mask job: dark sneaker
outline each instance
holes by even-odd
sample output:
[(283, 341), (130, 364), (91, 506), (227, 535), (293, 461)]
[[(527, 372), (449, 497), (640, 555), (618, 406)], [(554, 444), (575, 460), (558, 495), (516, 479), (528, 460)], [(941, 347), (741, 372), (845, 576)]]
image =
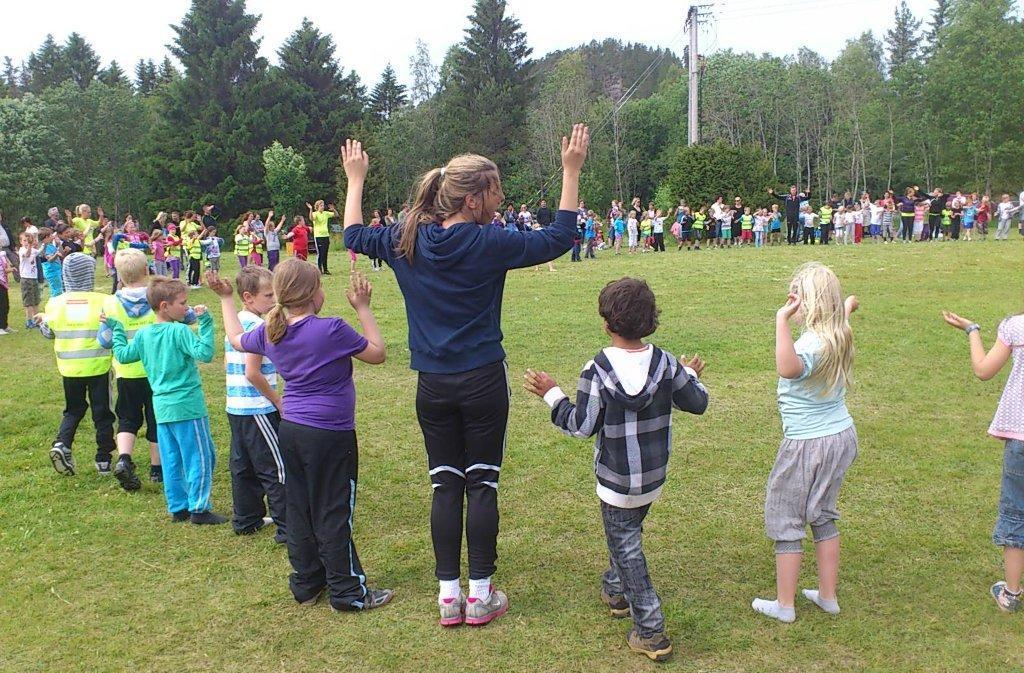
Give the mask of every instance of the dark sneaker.
[(662, 633), (646, 638), (641, 638), (636, 630), (632, 630), (628, 637), (628, 646), (633, 651), (645, 655), (650, 659), (657, 662), (662, 662), (668, 659), (672, 653), (672, 645), (670, 640), (666, 634)]
[(506, 595), (502, 592), (492, 588), (490, 595), (485, 601), (471, 597), (467, 599), (465, 618), (465, 624), (472, 626), (482, 626), (487, 624), (506, 613), (509, 605)]
[(273, 523), (273, 519), (270, 517), (263, 517), (262, 519), (252, 526), (248, 528), (237, 530), (235, 530), (236, 535), (252, 535), (254, 534), (263, 528)]
[(113, 474), (120, 484), (123, 489), (127, 491), (137, 491), (141, 489), (141, 482), (137, 475), (133, 461), (129, 458), (121, 457), (117, 462), (113, 470)]
[(449, 598), (439, 601), (440, 618), (439, 623), (442, 627), (454, 627), (462, 624), (464, 620), (466, 608), (466, 597), (460, 593), (459, 597), (455, 598)]
[(61, 442), (53, 442), (52, 447), (49, 452), (49, 456), (55, 470), (61, 474), (71, 476), (75, 475), (75, 465), (71, 450)]
[(179, 523), (189, 521), (190, 517), (190, 512), (187, 510), (182, 510), (177, 512), (173, 512), (171, 515), (172, 522)]
[(619, 594), (615, 595), (610, 595), (602, 589), (601, 596), (601, 600), (610, 610), (611, 616), (615, 618), (624, 618), (630, 616), (630, 608), (628, 602), (623, 595)]
[(220, 525), (228, 522), (228, 518), (221, 515), (217, 514), (210, 510), (202, 512), (190, 512), (190, 520), (192, 524), (199, 525)]
[(332, 604), (332, 611), (337, 612), (368, 610), (382, 607), (391, 601), (394, 595), (394, 591), (390, 589), (368, 589), (367, 593), (362, 602), (361, 607), (355, 604), (348, 608), (338, 608)]
[(109, 476), (112, 474), (111, 463), (109, 459), (99, 459), (95, 461), (95, 465), (98, 473), (102, 476)]
[(162, 484), (164, 480), (163, 475), (162, 466), (151, 466), (150, 470), (149, 479), (150, 483), (158, 483)]
[(1017, 612), (1021, 606), (1022, 595), (1019, 593), (1015, 595), (1007, 590), (1005, 581), (999, 581), (991, 587), (990, 592), (997, 605), (1001, 611), (1012, 613)]

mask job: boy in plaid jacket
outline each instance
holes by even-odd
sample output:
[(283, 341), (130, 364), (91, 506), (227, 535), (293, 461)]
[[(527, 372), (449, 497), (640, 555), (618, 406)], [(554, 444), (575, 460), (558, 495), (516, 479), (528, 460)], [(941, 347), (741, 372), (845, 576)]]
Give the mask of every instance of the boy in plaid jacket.
[(526, 371), (526, 389), (542, 398), (552, 407), (552, 423), (569, 436), (587, 438), (596, 435), (594, 466), (611, 564), (603, 577), (602, 600), (616, 617), (633, 616), (634, 627), (627, 639), (630, 649), (662, 662), (672, 653), (672, 643), (665, 633), (660, 600), (654, 590), (642, 550), (641, 534), (643, 519), (664, 485), (671, 446), (672, 407), (698, 415), (707, 408), (708, 394), (698, 377), (704, 366), (699, 357), (677, 359), (653, 345), (642, 342), (658, 327), (658, 313), (654, 295), (644, 280), (625, 278), (609, 283), (599, 295), (599, 311), (612, 342), (583, 367), (574, 405), (546, 372)]

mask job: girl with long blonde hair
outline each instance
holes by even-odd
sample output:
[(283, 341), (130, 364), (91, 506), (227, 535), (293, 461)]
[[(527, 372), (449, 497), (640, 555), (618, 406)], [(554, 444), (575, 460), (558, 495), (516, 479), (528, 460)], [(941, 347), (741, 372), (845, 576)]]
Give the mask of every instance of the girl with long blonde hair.
[[(795, 620), (795, 597), (807, 525), (811, 528), (818, 564), (818, 588), (802, 590), (805, 597), (829, 614), (838, 614), (837, 588), (839, 559), (839, 541), (837, 499), (844, 475), (857, 456), (858, 445), (856, 429), (845, 403), (845, 390), (852, 380), (854, 348), (849, 318), (859, 305), (855, 296), (843, 298), (838, 278), (831, 269), (815, 261), (799, 267), (791, 283), (786, 304), (776, 313), (776, 366), (779, 377), (777, 392), (784, 436), (768, 481), (764, 516), (767, 536), (775, 542), (777, 599), (773, 600), (754, 599), (753, 610), (786, 623)], [(803, 329), (800, 337), (794, 344), (789, 321), (794, 320)]]
[[(491, 215), (505, 200), (498, 168), (489, 158), (471, 154), (460, 155), (420, 177), (412, 207), (402, 225), (374, 228), (363, 225), (362, 196), (369, 160), (358, 141), (347, 140), (341, 154), (348, 182), (344, 213), (345, 243), (350, 250), (384, 260), (393, 271), (406, 301), (412, 368), (419, 373), (416, 409), (425, 442), (432, 490), (431, 529), (439, 590), (440, 625), (484, 625), (507, 612), (508, 600), (503, 592), (492, 590), (491, 578), (496, 569), (498, 522), (497, 492), (505, 445), (510, 390), (500, 327), (503, 290), (507, 271), (549, 262), (570, 251), (575, 236), (579, 178), (589, 143), (589, 128), (579, 123), (562, 142), (563, 179), (559, 211), (552, 226), (523, 232), (489, 226)], [(459, 584), (464, 512), (470, 580), (466, 599)]]
[(286, 383), (278, 441), (285, 462), (287, 542), (292, 569), (289, 586), (297, 603), (309, 605), (316, 603), (323, 592), (328, 591), (331, 607), (338, 611), (361, 610), (379, 607), (391, 601), (392, 590), (369, 588), (352, 540), (352, 525), (358, 475), (358, 448), (355, 430), (355, 393), (352, 358), (376, 365), (385, 361), (386, 347), (370, 307), (372, 286), (360, 274), (353, 275), (347, 296), (358, 318), (364, 334), (357, 332), (343, 318), (319, 318), (325, 299), (319, 270), (299, 258), (289, 258), (278, 265), (273, 275), (274, 305), (267, 314), (266, 322), (245, 333), (232, 297), (232, 284), (208, 271), (207, 283), (220, 297), (227, 339), (235, 350), (268, 356)]

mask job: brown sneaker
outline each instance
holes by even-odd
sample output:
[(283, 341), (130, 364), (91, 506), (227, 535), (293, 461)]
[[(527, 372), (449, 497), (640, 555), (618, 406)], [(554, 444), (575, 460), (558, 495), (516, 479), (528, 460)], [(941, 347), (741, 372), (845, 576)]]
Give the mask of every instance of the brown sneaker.
[(613, 595), (609, 595), (606, 591), (602, 590), (601, 595), (601, 600), (609, 609), (612, 617), (617, 618), (624, 618), (630, 616), (630, 608), (628, 602), (623, 595), (619, 594)]
[(673, 651), (671, 641), (665, 633), (656, 634), (648, 638), (641, 638), (637, 632), (633, 629), (628, 636), (628, 642), (629, 648), (633, 651), (644, 655), (653, 661), (660, 662), (666, 661), (671, 655)]

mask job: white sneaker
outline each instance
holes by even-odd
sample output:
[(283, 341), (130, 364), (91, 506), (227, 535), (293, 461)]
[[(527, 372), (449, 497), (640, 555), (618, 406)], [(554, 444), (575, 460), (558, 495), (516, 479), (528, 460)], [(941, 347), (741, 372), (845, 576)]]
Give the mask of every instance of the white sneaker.
[(0, 330), (0, 336), (5, 335), (7, 335), (11, 333), (9, 330), (1, 329)]

